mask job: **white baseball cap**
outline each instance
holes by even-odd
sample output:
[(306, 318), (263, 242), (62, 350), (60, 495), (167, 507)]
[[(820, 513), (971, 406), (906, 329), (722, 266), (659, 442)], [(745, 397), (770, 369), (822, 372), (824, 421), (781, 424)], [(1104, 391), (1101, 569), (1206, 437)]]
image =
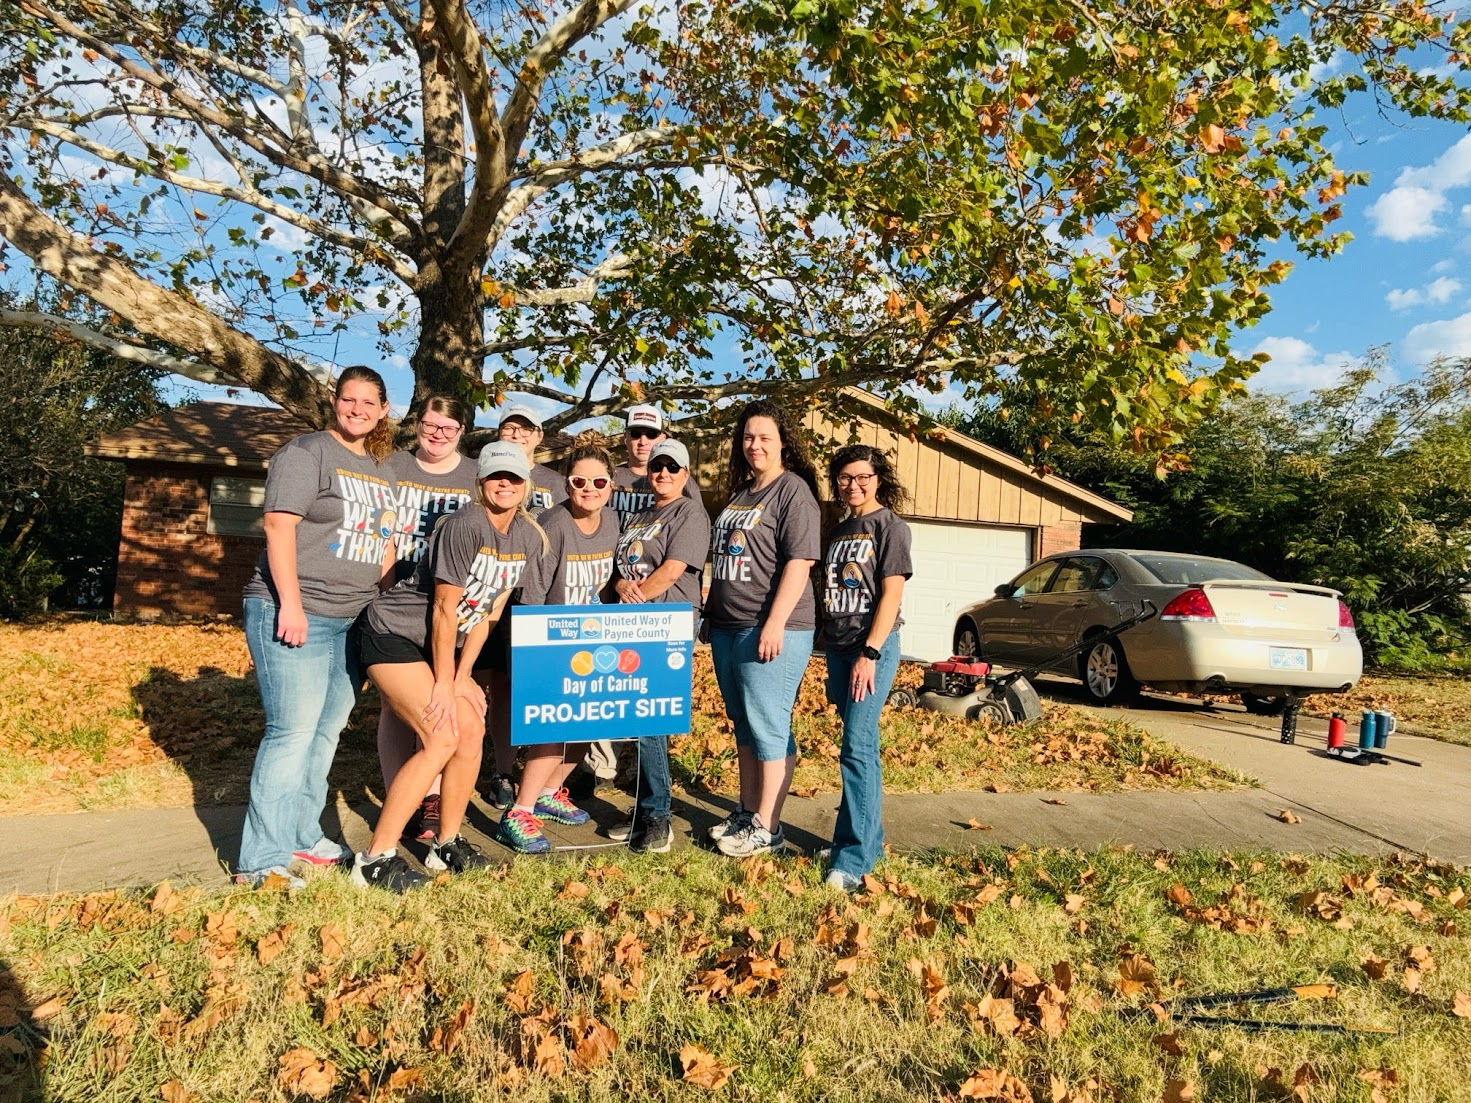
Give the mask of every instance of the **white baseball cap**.
[(626, 429), (647, 428), (659, 431), (663, 430), (664, 420), (661, 411), (655, 406), (644, 404), (630, 407), (625, 411)]
[(681, 469), (689, 470), (690, 466), (690, 458), (686, 446), (677, 440), (671, 438), (662, 441), (655, 445), (650, 454), (649, 459), (650, 464), (662, 457), (673, 459)]
[(525, 451), (521, 446), (511, 442), (492, 442), (485, 446), (478, 458), (478, 479), (483, 480), (495, 474), (502, 473), (515, 475), (523, 479), (528, 479), (531, 474), (531, 467)]
[(519, 418), (527, 422), (534, 428), (540, 431), (543, 427), (541, 417), (526, 403), (513, 403), (508, 405), (502, 410), (499, 424), (504, 425), (510, 418)]

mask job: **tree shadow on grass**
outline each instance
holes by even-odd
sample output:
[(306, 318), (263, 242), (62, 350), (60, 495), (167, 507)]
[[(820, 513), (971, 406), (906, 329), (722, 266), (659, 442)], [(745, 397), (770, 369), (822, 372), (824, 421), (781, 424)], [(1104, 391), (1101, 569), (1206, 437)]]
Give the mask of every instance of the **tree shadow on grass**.
[(45, 1096), (40, 1054), (49, 1043), (44, 1019), (38, 1022), (33, 1019), (34, 1010), (23, 988), (7, 963), (0, 959), (0, 1098), (20, 1101), (43, 1100)]
[[(219, 858), (232, 865), (237, 857), (254, 760), (264, 729), (264, 716), (254, 675), (234, 676), (213, 666), (201, 666), (191, 678), (155, 665), (131, 692), (151, 739), (187, 776), (193, 788), (193, 806)], [(323, 817), (324, 834), (340, 839), (343, 826), (337, 814), (338, 797), (353, 807), (368, 797), (381, 801), (382, 789), (376, 741), (379, 698), (371, 686), (361, 694), (340, 740), (329, 778), (329, 797)]]

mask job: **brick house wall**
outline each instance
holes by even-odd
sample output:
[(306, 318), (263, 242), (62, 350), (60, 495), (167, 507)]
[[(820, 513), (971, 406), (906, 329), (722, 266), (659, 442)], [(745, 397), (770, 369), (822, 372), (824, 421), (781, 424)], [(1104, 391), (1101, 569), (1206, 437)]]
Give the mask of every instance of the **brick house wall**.
[(114, 604), (114, 615), (131, 617), (240, 615), (242, 590), (265, 543), (259, 537), (211, 535), (207, 530), (210, 484), (215, 475), (242, 476), (240, 469), (147, 461), (128, 461)]
[(1037, 556), (1038, 559), (1057, 553), (1079, 549), (1082, 545), (1082, 521), (1064, 521), (1039, 527)]

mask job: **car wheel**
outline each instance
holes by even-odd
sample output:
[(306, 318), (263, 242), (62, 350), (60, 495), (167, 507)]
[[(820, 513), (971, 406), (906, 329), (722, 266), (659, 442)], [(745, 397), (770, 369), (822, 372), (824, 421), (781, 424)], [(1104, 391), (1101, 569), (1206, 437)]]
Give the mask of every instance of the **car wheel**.
[(1129, 669), (1122, 649), (1116, 639), (1098, 639), (1079, 659), (1079, 676), (1091, 701), (1100, 704), (1113, 704), (1128, 701), (1138, 695), (1139, 687)]
[(980, 659), (981, 653), (977, 627), (969, 619), (960, 621), (956, 629), (953, 646), (953, 655)]
[(1253, 693), (1243, 691), (1239, 695), (1240, 701), (1249, 714), (1264, 716), (1278, 716), (1284, 712), (1288, 699), (1284, 697), (1263, 697)]

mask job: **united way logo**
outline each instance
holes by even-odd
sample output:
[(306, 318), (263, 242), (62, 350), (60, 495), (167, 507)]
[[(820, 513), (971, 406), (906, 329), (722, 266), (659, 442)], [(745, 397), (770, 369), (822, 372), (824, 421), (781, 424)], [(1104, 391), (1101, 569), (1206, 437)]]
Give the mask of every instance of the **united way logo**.
[(587, 617), (581, 622), (579, 638), (584, 639), (602, 639), (603, 629), (601, 620), (594, 617)]
[(740, 556), (745, 552), (748, 541), (748, 533), (740, 529), (736, 529), (729, 537), (727, 548), (729, 554), (733, 556)]
[(846, 588), (855, 589), (861, 585), (862, 579), (862, 572), (860, 566), (854, 562), (849, 562), (844, 567), (841, 574), (842, 585)]

